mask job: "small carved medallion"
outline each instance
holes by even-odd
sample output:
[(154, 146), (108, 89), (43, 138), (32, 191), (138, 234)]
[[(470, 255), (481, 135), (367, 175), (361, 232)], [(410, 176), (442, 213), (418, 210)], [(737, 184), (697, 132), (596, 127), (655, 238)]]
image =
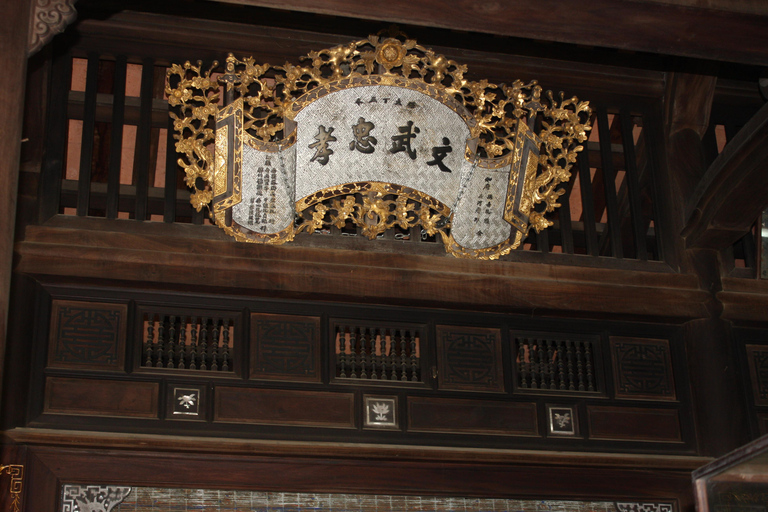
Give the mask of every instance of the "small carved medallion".
[(548, 427), (548, 434), (551, 436), (560, 436), (577, 437), (579, 432), (578, 425), (577, 409), (572, 406), (547, 405)]
[(398, 402), (396, 396), (383, 397), (379, 396), (370, 396), (366, 395), (364, 398), (364, 412), (365, 416), (364, 423), (364, 428), (387, 429), (395, 429), (399, 428), (397, 413), (397, 406)]
[(204, 419), (205, 395), (205, 388), (200, 386), (176, 385), (169, 385), (169, 393), (167, 415), (169, 419), (193, 420), (198, 419)]

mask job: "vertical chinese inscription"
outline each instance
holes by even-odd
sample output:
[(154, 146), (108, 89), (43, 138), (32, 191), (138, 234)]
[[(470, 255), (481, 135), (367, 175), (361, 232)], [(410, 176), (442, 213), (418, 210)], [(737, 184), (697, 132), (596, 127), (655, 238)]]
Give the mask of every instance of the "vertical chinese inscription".
[(251, 314), (251, 342), (252, 346), (251, 378), (281, 380), (318, 382), (321, 380), (319, 347), (320, 339), (320, 321), (318, 317), (310, 317), (283, 315)]
[(127, 305), (87, 302), (54, 300), (52, 306), (48, 361), (48, 367), (68, 367), (122, 371), (124, 357), (125, 320), (127, 313)]
[(503, 392), (503, 380), (501, 354), (501, 338), (499, 329), (492, 329), (461, 327), (437, 326), (438, 372), (439, 388), (449, 390), (462, 390)]
[(668, 340), (618, 337), (611, 337), (610, 342), (613, 364), (616, 396), (622, 398), (630, 398), (668, 400), (674, 400), (676, 396), (673, 377), (669, 344)]
[(263, 166), (259, 166), (256, 172), (256, 182), (249, 205), (248, 214), (248, 223), (252, 226), (257, 226), (265, 233), (268, 229), (268, 225), (277, 213), (277, 169), (272, 165), (271, 158), (267, 156)]

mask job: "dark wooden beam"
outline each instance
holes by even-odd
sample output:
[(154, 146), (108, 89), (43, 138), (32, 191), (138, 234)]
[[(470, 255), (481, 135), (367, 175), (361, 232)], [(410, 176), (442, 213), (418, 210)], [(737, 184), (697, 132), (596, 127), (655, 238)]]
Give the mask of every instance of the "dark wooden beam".
[(559, 0), (540, 0), (536, 2), (516, 2), (512, 5), (496, 1), (455, 0), (451, 2), (399, 0), (369, 3), (363, 6), (356, 0), (332, 0), (321, 2), (310, 0), (225, 0), (226, 2), (288, 10), (459, 30), (552, 41), (760, 65), (768, 65), (768, 47), (765, 43), (765, 35), (768, 28), (768, 15), (639, 1), (594, 0), (577, 5)]
[(291, 441), (183, 436), (170, 436), (154, 434), (99, 432), (85, 432), (32, 428), (16, 428), (1, 432), (3, 440), (24, 445), (105, 450), (125, 450), (140, 445), (143, 450), (171, 453), (193, 452), (198, 455), (211, 454), (222, 456), (241, 455), (253, 457), (300, 457), (371, 461), (392, 461), (430, 463), (455, 463), (470, 462), (478, 464), (563, 467), (583, 468), (630, 468), (640, 470), (690, 471), (712, 462), (713, 458), (690, 455), (611, 453), (565, 451), (539, 451), (499, 448), (491, 450), (479, 448), (458, 448), (434, 446), (413, 446), (357, 443), (343, 444), (328, 442)]
[(610, 315), (613, 319), (621, 317), (664, 319), (674, 321), (709, 316), (710, 292), (700, 290), (696, 276), (671, 273), (664, 263), (645, 262), (645, 272), (608, 258), (604, 263), (615, 262), (616, 268), (589, 268), (540, 263), (534, 266), (522, 262), (462, 260), (446, 256), (408, 254), (402, 252), (386, 253), (357, 250), (303, 247), (297, 242), (283, 246), (232, 243), (226, 240), (204, 239), (205, 232), (218, 238), (226, 236), (218, 229), (160, 223), (144, 226), (143, 231), (106, 232), (107, 220), (91, 223), (94, 229), (87, 229), (85, 219), (60, 217), (63, 226), (28, 226), (25, 241), (16, 244), (18, 263), (16, 271), (26, 274), (70, 279), (120, 280), (140, 286), (158, 286), (186, 290), (205, 286), (210, 290), (244, 292), (256, 296), (350, 301), (371, 304), (390, 304), (502, 312)]
[(687, 248), (702, 248), (721, 249), (731, 245), (748, 231), (768, 203), (768, 112), (768, 104), (761, 108), (727, 145), (705, 173), (687, 204), (686, 224), (682, 234), (685, 238)]

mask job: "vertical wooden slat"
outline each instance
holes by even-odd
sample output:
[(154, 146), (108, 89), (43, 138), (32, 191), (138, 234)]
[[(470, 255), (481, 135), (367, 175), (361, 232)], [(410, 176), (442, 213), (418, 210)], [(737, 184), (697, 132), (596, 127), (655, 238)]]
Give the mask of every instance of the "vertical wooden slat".
[(106, 215), (108, 219), (116, 219), (119, 205), (119, 195), (122, 152), (123, 126), (124, 122), (127, 58), (123, 55), (116, 57), (114, 81), (111, 133), (107, 189)]
[(198, 212), (198, 211), (193, 208), (191, 208), (192, 213), (191, 218), (192, 224), (198, 225), (202, 225), (204, 220), (204, 215), (203, 211)]
[(648, 257), (647, 249), (646, 230), (642, 215), (642, 209), (640, 195), (640, 186), (638, 174), (631, 117), (628, 111), (622, 109), (620, 116), (625, 163), (626, 183), (627, 183), (631, 217), (635, 241), (636, 253), (636, 258), (643, 261), (647, 261)]
[(731, 141), (735, 137), (738, 132), (740, 127), (738, 127), (732, 122), (726, 122), (726, 124), (724, 125), (726, 137), (726, 143)]
[(745, 267), (752, 269), (755, 269), (757, 266), (756, 261), (757, 247), (755, 241), (755, 237), (754, 233), (750, 230), (742, 239), (744, 255)]
[(545, 229), (540, 232), (536, 234), (536, 242), (538, 251), (545, 254), (549, 252), (549, 242), (548, 229)]
[(608, 227), (609, 231), (613, 257), (622, 259), (623, 255), (621, 240), (621, 225), (618, 210), (618, 204), (615, 183), (615, 173), (613, 168), (611, 142), (607, 111), (603, 106), (597, 109), (602, 172), (604, 177), (604, 188), (606, 199), (606, 206), (608, 214)]
[(177, 176), (178, 172), (177, 159), (178, 157), (175, 148), (175, 140), (173, 137), (174, 132), (173, 127), (173, 119), (168, 116), (166, 147), (166, 160), (164, 198), (164, 223), (175, 223), (176, 212), (177, 190)]
[(594, 209), (594, 202), (590, 172), (589, 159), (589, 149), (584, 149), (577, 159), (582, 201), (582, 217), (586, 241), (587, 253), (592, 256), (599, 256), (599, 250)]
[(62, 177), (65, 164), (64, 158), (67, 141), (67, 106), (71, 80), (72, 58), (70, 54), (60, 51), (65, 45), (54, 46), (54, 53), (51, 72), (47, 113), (47, 119), (45, 137), (45, 150), (42, 164), (39, 195), (40, 199), (39, 212), (39, 219), (41, 223), (59, 213)]
[(707, 130), (704, 135), (702, 139), (702, 144), (704, 148), (705, 156), (707, 161), (707, 165), (711, 164), (718, 155), (718, 149), (716, 136), (715, 132), (716, 126), (713, 122)]
[(671, 206), (663, 185), (663, 176), (657, 175), (658, 170), (664, 168), (662, 163), (659, 159), (661, 155), (667, 154), (665, 144), (663, 139), (662, 118), (659, 107), (655, 109), (643, 112), (643, 137), (645, 141), (646, 160), (648, 164), (648, 170), (651, 188), (654, 197), (653, 206), (654, 231), (659, 261), (666, 261), (674, 266), (679, 264), (680, 254), (675, 251), (677, 240), (671, 229), (668, 233), (665, 229), (665, 221), (671, 221)]
[(88, 56), (84, 110), (78, 185), (77, 216), (87, 216), (89, 211), (90, 197), (91, 174), (93, 157), (95, 120), (98, 78), (99, 55), (91, 52)]
[(147, 204), (151, 138), (152, 104), (153, 96), (154, 60), (146, 57), (143, 61), (140, 95), (140, 115), (137, 133), (137, 141), (135, 154), (134, 173), (136, 190), (135, 207), (135, 219), (139, 221), (147, 220)]
[[(572, 226), (572, 220), (570, 214), (570, 195), (574, 187), (572, 186), (566, 186), (566, 192), (561, 196), (559, 201), (561, 205), (558, 211), (561, 240), (561, 245), (563, 253), (570, 254), (574, 253)], [(573, 176), (570, 180), (574, 180)]]

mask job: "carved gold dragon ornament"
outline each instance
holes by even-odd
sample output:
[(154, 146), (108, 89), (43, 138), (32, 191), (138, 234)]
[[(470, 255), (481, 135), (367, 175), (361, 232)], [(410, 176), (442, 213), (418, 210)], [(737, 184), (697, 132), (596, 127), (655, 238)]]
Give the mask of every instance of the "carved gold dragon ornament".
[[(201, 62), (172, 65), (167, 72), (166, 92), (171, 107), (179, 164), (185, 170), (187, 186), (194, 189), (190, 202), (199, 212), (211, 203), (214, 162), (214, 120), (221, 103), (223, 87), (244, 100), (244, 130), (259, 140), (276, 142), (285, 138), (285, 119), (292, 118), (291, 110), (296, 99), (318, 87), (329, 87), (337, 80), (364, 80), (372, 75), (419, 81), (462, 104), (476, 119), (471, 135), (478, 138), (478, 156), (482, 158), (504, 157), (513, 151), (517, 124), (537, 115), (541, 116), (539, 174), (525, 184), (520, 210), (528, 215), (529, 225), (538, 232), (553, 224), (543, 216), (561, 205), (556, 202), (565, 191), (557, 186), (570, 178), (570, 169), (587, 139), (591, 111), (588, 102), (546, 92), (534, 81), (526, 83), (516, 79), (511, 85), (465, 80), (466, 67), (402, 37), (371, 36), (367, 39), (310, 53), (301, 59), (306, 66), (257, 64), (252, 56), (241, 60), (228, 55), (226, 75), (215, 72), (218, 62), (204, 69)], [(420, 192), (393, 184), (357, 183), (322, 191), (297, 201), (298, 219), (289, 236), (272, 237), (275, 243), (287, 242), (297, 232), (344, 226), (348, 219), (362, 228), (362, 234), (372, 239), (396, 225), (404, 229), (419, 225), (430, 237), (440, 233), (449, 252), (460, 257), (494, 259), (519, 246), (526, 233), (518, 232), (516, 236), (493, 248), (470, 251), (457, 245), (450, 236), (450, 208)]]

